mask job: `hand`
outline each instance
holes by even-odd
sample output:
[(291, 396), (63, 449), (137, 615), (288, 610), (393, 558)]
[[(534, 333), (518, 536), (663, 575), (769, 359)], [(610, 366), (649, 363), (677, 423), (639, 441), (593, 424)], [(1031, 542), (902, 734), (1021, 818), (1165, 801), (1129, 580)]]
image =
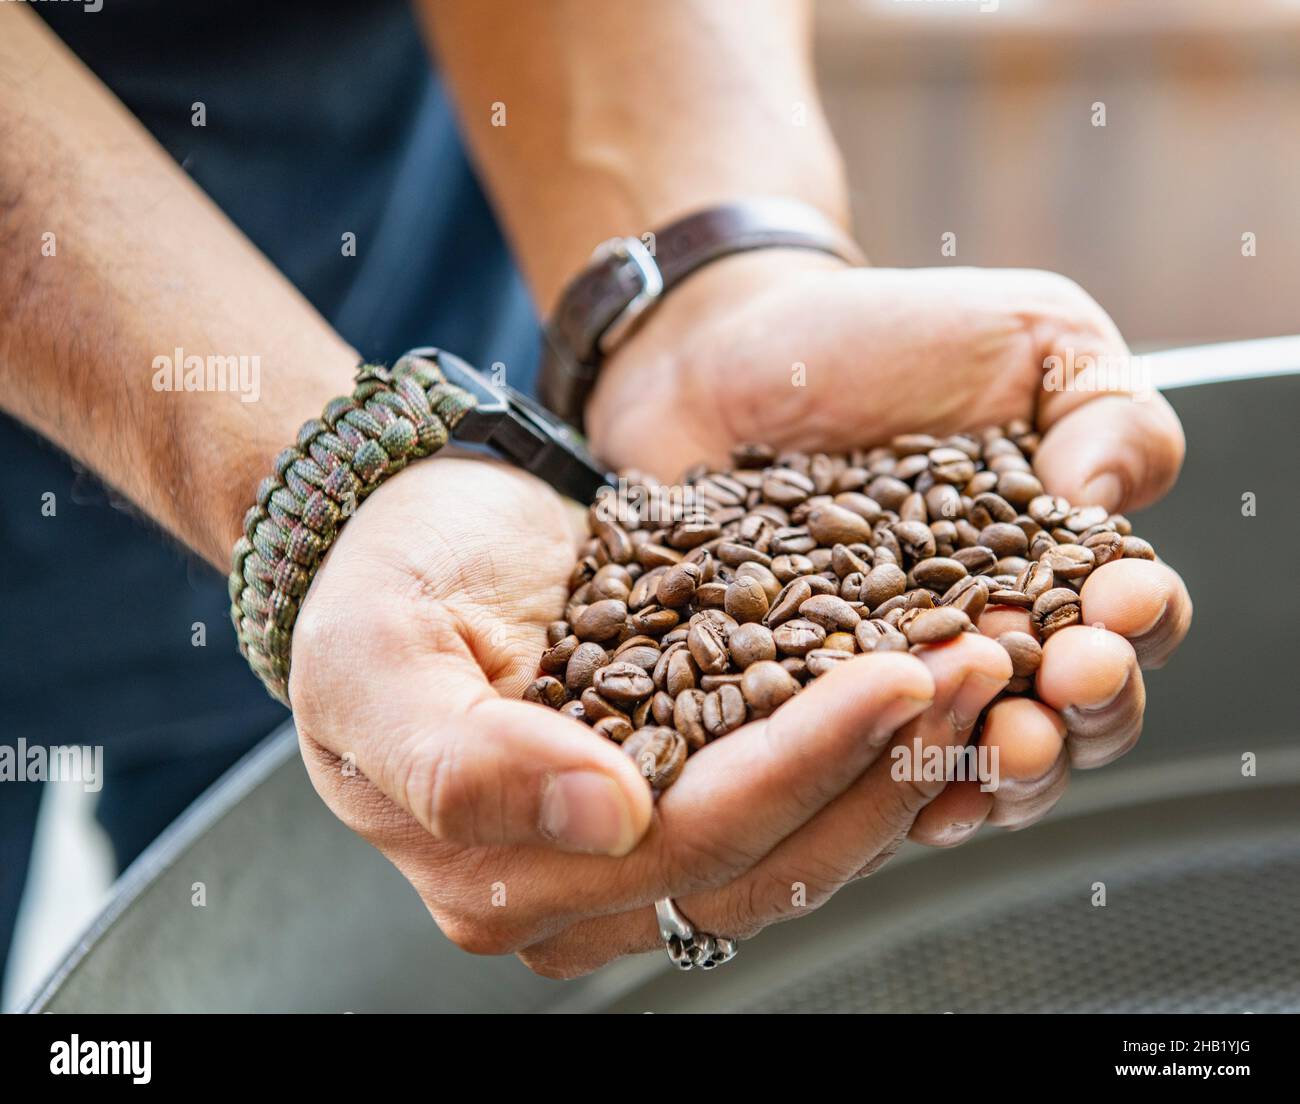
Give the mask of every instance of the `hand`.
[[(1140, 399), (1117, 390), (1049, 389), (1045, 384), (1045, 358), (1102, 358), (1124, 365), (1129, 351), (1106, 313), (1072, 281), (1046, 272), (957, 268), (923, 270), (849, 269), (837, 260), (806, 252), (776, 250), (732, 257), (707, 267), (672, 294), (606, 365), (586, 414), (593, 448), (612, 465), (637, 467), (669, 479), (701, 458), (723, 463), (731, 446), (748, 439), (793, 448), (837, 450), (883, 442), (901, 432), (947, 433), (1024, 417), (1043, 434), (1034, 465), (1048, 492), (1118, 511), (1148, 505), (1173, 485), (1185, 445), (1176, 416), (1158, 393)], [(1180, 578), (1163, 564), (1125, 559), (1097, 570), (1083, 588), (1082, 620), (1088, 627), (1059, 632), (1047, 642), (1036, 690), (1046, 706), (1019, 699), (998, 704), (989, 715), (982, 741), (999, 745), (1005, 785), (994, 798), (969, 784), (952, 786), (919, 817), (913, 836), (931, 844), (952, 844), (968, 838), (984, 820), (1016, 828), (1042, 817), (1065, 789), (1071, 765), (1085, 768), (1111, 761), (1133, 745), (1141, 730), (1145, 692), (1139, 667), (1160, 666), (1188, 631), (1192, 605)], [(987, 634), (1027, 627), (1029, 617), (998, 608), (986, 612), (980, 626)]]
[(549, 976), (574, 976), (624, 954), (660, 946), (651, 903), (671, 894), (702, 929), (739, 938), (807, 909), (888, 859), (938, 785), (893, 781), (886, 749), (891, 741), (961, 742), (977, 714), (1005, 684), (1011, 668), (1002, 648), (974, 634), (925, 656), (865, 655), (824, 676), (766, 720), (752, 722), (699, 752), (656, 806), (630, 757), (577, 721), (517, 698), (535, 675), (548, 621), (561, 617), (577, 543), (573, 519), (560, 499), (528, 475), (480, 461), (438, 458), (414, 465), (382, 486), (351, 519), (319, 572), (296, 623), (290, 691), (305, 761), (314, 785), (336, 815), (384, 853), (408, 877), (445, 933), (466, 950), (484, 953), (519, 952), (526, 963)]

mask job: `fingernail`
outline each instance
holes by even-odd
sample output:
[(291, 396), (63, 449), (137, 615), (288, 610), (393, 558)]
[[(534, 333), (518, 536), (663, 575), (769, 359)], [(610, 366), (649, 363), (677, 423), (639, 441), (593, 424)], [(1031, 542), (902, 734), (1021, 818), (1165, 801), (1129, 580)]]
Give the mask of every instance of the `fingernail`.
[(1089, 480), (1082, 488), (1082, 501), (1079, 506), (1099, 505), (1111, 511), (1117, 510), (1124, 499), (1124, 481), (1115, 472), (1105, 472)]
[(622, 789), (613, 779), (594, 771), (576, 770), (549, 777), (545, 785), (541, 810), (540, 829), (543, 835), (567, 850), (621, 856), (630, 851), (635, 842), (632, 811)]
[(968, 674), (954, 696), (948, 712), (949, 721), (954, 730), (960, 732), (972, 726), (978, 718), (979, 714), (1006, 684), (1008, 680), (992, 677), (982, 672), (975, 671)]

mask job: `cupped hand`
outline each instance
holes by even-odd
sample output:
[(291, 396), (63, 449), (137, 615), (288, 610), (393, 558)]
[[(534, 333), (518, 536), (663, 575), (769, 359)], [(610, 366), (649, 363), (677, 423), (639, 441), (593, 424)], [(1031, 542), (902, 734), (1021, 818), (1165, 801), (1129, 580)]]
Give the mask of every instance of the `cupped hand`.
[(889, 857), (940, 785), (894, 780), (886, 752), (892, 741), (963, 742), (975, 718), (1011, 676), (1003, 649), (975, 634), (922, 658), (895, 654), (858, 657), (826, 675), (767, 718), (751, 722), (699, 752), (656, 805), (634, 762), (612, 743), (564, 714), (517, 699), (535, 676), (549, 622), (562, 616), (577, 544), (573, 515), (562, 501), (530, 476), (482, 461), (439, 458), (414, 465), (382, 486), (350, 520), (315, 579), (295, 627), (290, 692), (305, 761), (314, 785), (336, 815), (384, 853), (411, 882), (444, 932), (468, 951), (519, 954), (532, 968), (551, 976), (574, 976), (627, 953), (658, 947), (652, 903), (672, 895), (703, 929), (739, 938), (810, 908)]
[[(1083, 290), (1064, 277), (1042, 271), (953, 268), (913, 270), (852, 268), (817, 254), (775, 250), (732, 257), (705, 268), (672, 294), (606, 365), (586, 413), (592, 447), (613, 466), (636, 467), (669, 480), (700, 459), (725, 464), (729, 448), (747, 440), (812, 451), (836, 451), (886, 442), (899, 433), (943, 434), (1025, 419), (1041, 434), (1034, 467), (1048, 492), (1117, 512), (1155, 501), (1173, 485), (1185, 451), (1181, 425), (1166, 401), (1150, 385), (1110, 318)], [(986, 821), (1021, 828), (1045, 814), (1064, 791), (1071, 767), (1090, 768), (1111, 761), (1133, 746), (1140, 733), (1145, 699), (1141, 668), (1162, 665), (1189, 629), (1192, 603), (1180, 578), (1163, 563), (1121, 559), (1095, 571), (1082, 590), (1082, 625), (1049, 638), (1035, 683), (1039, 702), (1008, 697), (992, 709), (979, 739), (999, 749), (1004, 784), (992, 795), (972, 783), (954, 783), (918, 816), (913, 837), (939, 846), (962, 842)], [(979, 621), (984, 634), (1033, 630), (1024, 611), (992, 606)]]

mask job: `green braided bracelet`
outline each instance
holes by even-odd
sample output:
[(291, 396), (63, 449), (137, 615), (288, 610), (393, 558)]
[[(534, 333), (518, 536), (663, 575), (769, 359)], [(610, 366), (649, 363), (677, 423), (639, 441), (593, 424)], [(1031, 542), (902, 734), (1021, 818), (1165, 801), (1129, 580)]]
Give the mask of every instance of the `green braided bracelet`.
[(232, 618), (241, 652), (273, 697), (287, 705), (292, 633), (302, 600), (322, 560), (348, 518), (382, 482), (415, 461), (441, 449), (476, 399), (466, 391), (448, 382), (433, 361), (415, 357), (402, 359), (393, 369), (362, 363), (352, 395), (329, 401), (320, 418), (306, 421), (298, 431), (296, 444), (280, 453), (274, 464), (275, 474), (260, 482), (255, 505), (245, 515), (242, 535), (234, 546), (229, 584)]

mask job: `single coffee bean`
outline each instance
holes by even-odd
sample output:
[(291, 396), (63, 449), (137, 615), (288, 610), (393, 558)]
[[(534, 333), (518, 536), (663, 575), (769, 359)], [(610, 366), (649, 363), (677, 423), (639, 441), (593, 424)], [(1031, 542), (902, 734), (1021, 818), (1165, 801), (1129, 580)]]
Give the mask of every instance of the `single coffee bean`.
[(1124, 535), (1122, 539), (1122, 553), (1124, 558), (1131, 558), (1149, 560), (1155, 560), (1156, 556), (1153, 548), (1146, 540), (1130, 535)]
[(727, 613), (741, 623), (761, 621), (768, 612), (769, 606), (768, 596), (761, 583), (756, 579), (745, 577), (738, 577), (729, 584), (726, 589), (724, 607)]
[(1082, 579), (1092, 571), (1095, 563), (1095, 558), (1091, 549), (1079, 544), (1061, 544), (1044, 554), (1040, 561), (1050, 567), (1057, 579), (1069, 580)]
[(1033, 604), (1031, 618), (1034, 628), (1038, 631), (1040, 639), (1045, 642), (1049, 637), (1062, 628), (1078, 623), (1081, 618), (1080, 599), (1077, 593), (1067, 588), (1054, 588), (1041, 595)]
[[(632, 664), (649, 673), (656, 665), (661, 654), (660, 648), (652, 641), (648, 643), (635, 643), (630, 647), (622, 645), (615, 652), (614, 660)], [(647, 637), (631, 637), (631, 641), (648, 641)]]
[(1012, 470), (1004, 472), (998, 478), (997, 493), (1019, 510), (1026, 509), (1031, 501), (1044, 493), (1042, 483), (1029, 472)]
[(703, 718), (703, 707), (707, 696), (703, 690), (691, 689), (685, 691), (677, 697), (673, 706), (671, 727), (675, 728), (682, 736), (691, 750), (697, 750), (708, 742), (709, 734), (706, 730)]
[(820, 648), (809, 652), (804, 658), (808, 672), (814, 677), (819, 677), (834, 667), (853, 658), (852, 654), (832, 649)]
[(1087, 537), (1084, 541), (1084, 546), (1093, 553), (1095, 566), (1099, 567), (1123, 556), (1123, 537), (1116, 531), (1102, 531)]
[(580, 643), (577, 635), (569, 635), (555, 643), (542, 654), (539, 664), (543, 671), (551, 675), (562, 675), (565, 670), (570, 659)]
[(974, 462), (966, 452), (955, 448), (941, 447), (933, 450), (928, 454), (930, 470), (937, 482), (965, 485), (975, 474)]
[(584, 708), (580, 700), (575, 699), (567, 702), (561, 707), (560, 711), (562, 714), (580, 722), (584, 722), (587, 720)]
[(777, 651), (771, 629), (761, 624), (751, 622), (739, 625), (728, 637), (728, 647), (732, 662), (738, 669), (743, 670), (757, 662), (776, 659)]
[(665, 574), (660, 577), (656, 591), (656, 599), (661, 606), (672, 608), (682, 607), (689, 603), (702, 580), (702, 569), (697, 563), (681, 562), (668, 569)]
[(1017, 514), (1015, 507), (999, 495), (992, 492), (985, 492), (973, 498), (970, 514), (971, 522), (981, 528), (997, 523), (1013, 523)]
[(1020, 590), (1033, 601), (1056, 585), (1055, 575), (1048, 563), (1041, 559), (1036, 562), (1027, 564), (1017, 577), (1016, 588)]
[(984, 527), (979, 533), (979, 543), (988, 548), (999, 558), (1010, 556), (1024, 556), (1028, 548), (1028, 541), (1023, 531), (1015, 524), (997, 522)]
[(1076, 533), (1080, 533), (1089, 528), (1106, 521), (1109, 515), (1103, 507), (1097, 506), (1078, 508), (1068, 515), (1065, 521), (1065, 526)]
[(768, 612), (764, 620), (768, 627), (773, 628), (797, 616), (800, 606), (813, 595), (812, 586), (805, 577), (799, 577), (788, 582), (780, 593)]
[(689, 634), (688, 636), (688, 646), (675, 651), (668, 659), (665, 672), (664, 689), (674, 697), (684, 691), (697, 685), (701, 669), (689, 648)]
[(989, 592), (987, 599), (988, 604), (1011, 606), (1024, 609), (1032, 609), (1035, 599), (1031, 597), (1013, 585), (997, 587)]
[(906, 564), (911, 565), (935, 555), (935, 538), (928, 525), (918, 521), (900, 521), (892, 527), (893, 535), (897, 540)]
[[(652, 698), (636, 707), (632, 715), (634, 729), (648, 726), (651, 718), (655, 724), (671, 727), (675, 704), (674, 698), (665, 691), (656, 691)], [(689, 689), (683, 693), (690, 693)]]
[(598, 644), (590, 642), (584, 642), (575, 649), (565, 669), (565, 688), (570, 696), (579, 696), (593, 681), (596, 671), (609, 662), (609, 656), (605, 649)]
[(728, 662), (728, 652), (722, 633), (716, 625), (706, 621), (701, 621), (692, 626), (687, 638), (687, 646), (692, 657), (702, 672), (709, 673), (722, 673), (726, 669)]
[(603, 698), (622, 708), (634, 705), (654, 691), (654, 682), (644, 669), (630, 662), (615, 661), (596, 671), (593, 681), (594, 688)]
[(951, 558), (962, 565), (967, 572), (972, 575), (979, 575), (991, 572), (996, 564), (998, 558), (992, 550), (981, 545), (974, 545), (969, 547), (960, 548), (954, 552)]
[(635, 633), (655, 636), (668, 631), (678, 624), (679, 615), (676, 611), (653, 604), (630, 615), (627, 619), (628, 627)]
[(971, 627), (971, 620), (964, 612), (951, 606), (919, 611), (905, 628), (905, 635), (910, 644), (932, 645), (951, 640)]
[(549, 675), (537, 678), (524, 693), (524, 700), (548, 706), (555, 709), (561, 708), (565, 702), (565, 687), (558, 679)]
[(697, 588), (692, 601), (698, 608), (715, 608), (720, 609), (724, 607), (727, 585), (719, 580), (703, 584)]
[(914, 580), (922, 586), (945, 590), (967, 575), (967, 568), (957, 559), (936, 556), (916, 564), (912, 572)]
[(873, 568), (867, 575), (858, 598), (872, 612), (885, 602), (904, 593), (907, 585), (906, 575), (898, 566), (890, 564), (882, 564)]
[(1030, 517), (1044, 527), (1049, 528), (1061, 525), (1071, 514), (1072, 508), (1069, 502), (1061, 497), (1044, 494), (1036, 497), (1029, 502), (1026, 511)]
[(997, 643), (1003, 647), (1011, 659), (1014, 677), (1026, 677), (1034, 674), (1041, 664), (1042, 654), (1041, 646), (1034, 637), (1024, 632), (1013, 631), (1004, 633), (997, 637)]
[(606, 716), (595, 722), (593, 728), (599, 734), (619, 744), (624, 743), (633, 733), (633, 727), (629, 720), (623, 717), (615, 716)]
[(625, 602), (615, 599), (603, 599), (587, 606), (576, 619), (574, 626), (575, 633), (582, 641), (604, 642), (618, 635), (627, 622), (628, 612)]
[(821, 625), (801, 617), (785, 622), (773, 631), (773, 637), (779, 653), (783, 655), (802, 657), (815, 648), (821, 647), (827, 634)]
[(750, 561), (739, 566), (736, 571), (736, 579), (754, 579), (762, 588), (769, 604), (774, 601), (782, 589), (782, 585), (768, 567), (756, 562)]
[(580, 698), (589, 724), (609, 716), (626, 718), (627, 712), (605, 698), (592, 686), (583, 691)]
[(829, 650), (846, 652), (853, 655), (856, 651), (856, 640), (853, 633), (845, 631), (836, 631), (828, 634), (822, 648)]
[(799, 685), (795, 678), (780, 664), (772, 661), (759, 661), (747, 668), (744, 673), (741, 684), (742, 694), (754, 718), (768, 716), (798, 691)]
[(850, 544), (869, 541), (871, 534), (871, 526), (863, 517), (853, 511), (832, 502), (820, 505), (810, 511), (807, 521), (808, 532), (818, 545)]
[(623, 742), (622, 749), (636, 764), (640, 772), (654, 789), (661, 791), (667, 788), (679, 777), (686, 760), (687, 750), (685, 741), (679, 733), (670, 728), (657, 726), (637, 730)]
[(567, 621), (558, 620), (549, 623), (547, 627), (547, 641), (548, 647), (552, 647), (568, 636), (572, 635), (570, 626)]
[(736, 684), (728, 683), (707, 694), (702, 705), (702, 722), (710, 737), (715, 739), (727, 734), (744, 724), (746, 716), (746, 706), (742, 691)]
[(831, 594), (813, 595), (799, 606), (799, 616), (820, 625), (827, 633), (839, 631), (852, 631), (860, 621), (861, 617), (846, 600)]

